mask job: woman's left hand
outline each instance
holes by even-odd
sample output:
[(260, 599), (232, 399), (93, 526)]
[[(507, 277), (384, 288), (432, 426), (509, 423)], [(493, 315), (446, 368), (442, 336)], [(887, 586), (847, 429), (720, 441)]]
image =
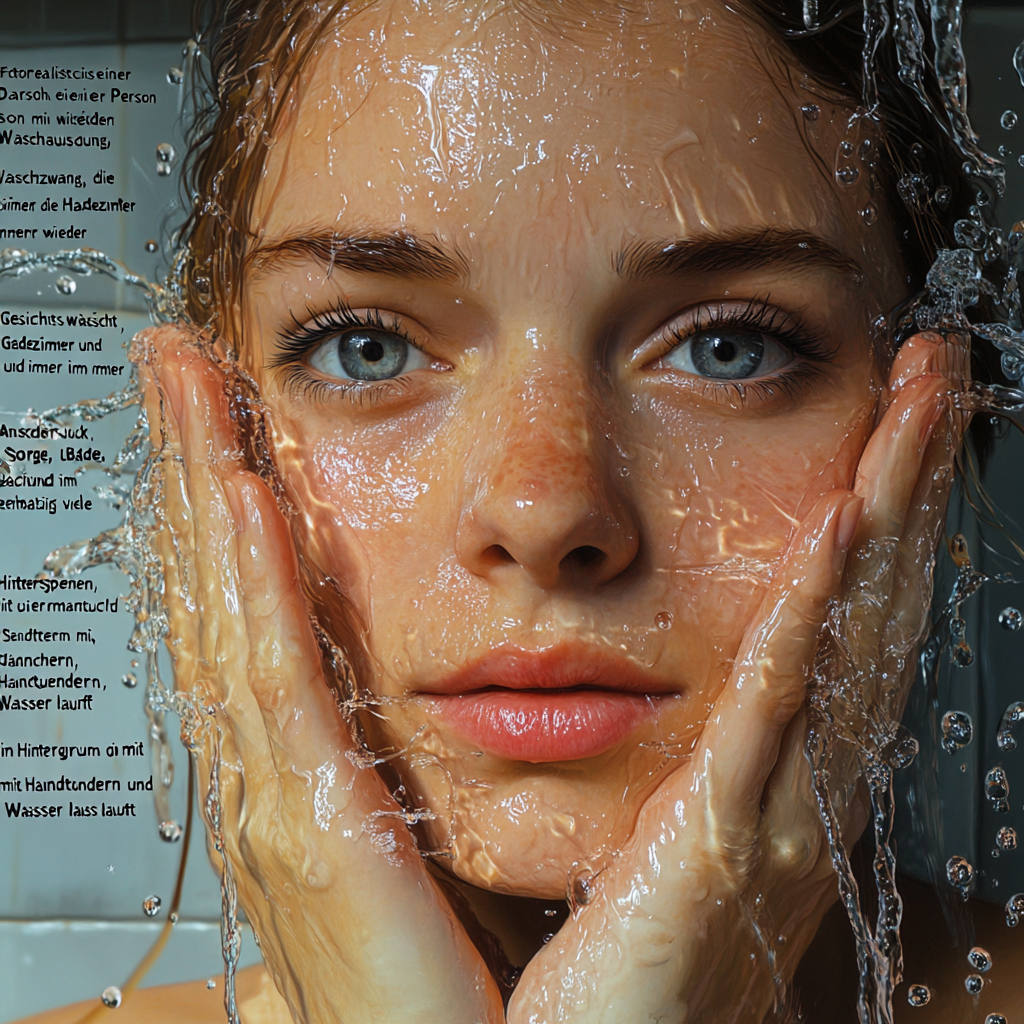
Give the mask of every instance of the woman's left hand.
[[(854, 490), (825, 494), (798, 529), (735, 659), (733, 672), (716, 703), (694, 753), (644, 805), (630, 842), (590, 884), (591, 897), (526, 968), (507, 1011), (510, 1024), (728, 1021), (761, 1022), (772, 1012), (836, 894), (836, 883), (804, 753), (808, 725), (803, 707), (830, 602), (837, 598), (855, 628), (844, 657), (868, 675), (862, 698), (868, 706), (889, 700), (882, 714), (897, 720), (914, 667), (913, 650), (927, 627), (931, 559), (942, 528), (954, 457), (965, 426), (950, 397), (963, 379), (965, 351), (958, 340), (920, 334), (904, 345), (890, 375), (889, 403), (861, 458)], [(833, 800), (846, 843), (856, 841), (868, 817), (852, 771)], [(898, 679), (894, 697), (872, 692), (882, 667)]]

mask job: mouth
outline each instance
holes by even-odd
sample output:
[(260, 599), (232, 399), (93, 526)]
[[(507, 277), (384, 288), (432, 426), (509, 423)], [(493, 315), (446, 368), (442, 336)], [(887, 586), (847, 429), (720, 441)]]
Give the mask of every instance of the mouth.
[(417, 694), (428, 698), (433, 709), (455, 733), (485, 753), (508, 759), (536, 763), (580, 760), (600, 755), (626, 739), (633, 731), (657, 718), (664, 698), (678, 691), (667, 682), (619, 657), (579, 647), (562, 645), (542, 651), (529, 651), (518, 648), (499, 648), (451, 675), (421, 686)]

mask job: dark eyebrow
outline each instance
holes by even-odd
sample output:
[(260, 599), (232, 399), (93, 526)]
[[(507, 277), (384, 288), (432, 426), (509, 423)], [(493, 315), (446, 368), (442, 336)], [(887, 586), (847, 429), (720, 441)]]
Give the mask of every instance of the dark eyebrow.
[(342, 235), (334, 233), (318, 233), (298, 236), (258, 247), (247, 258), (247, 263), (253, 267), (257, 276), (265, 274), (281, 263), (295, 263), (310, 259), (320, 264), (329, 272), (335, 267), (358, 273), (375, 274), (440, 281), (454, 282), (468, 276), (468, 263), (456, 249), (403, 232), (372, 232), (358, 235)]
[(645, 280), (658, 276), (752, 270), (779, 266), (793, 270), (825, 269), (847, 276), (861, 277), (864, 273), (859, 265), (823, 239), (806, 232), (769, 228), (756, 231), (737, 231), (673, 241), (639, 241), (624, 248), (615, 256), (614, 267), (619, 276), (632, 280)]

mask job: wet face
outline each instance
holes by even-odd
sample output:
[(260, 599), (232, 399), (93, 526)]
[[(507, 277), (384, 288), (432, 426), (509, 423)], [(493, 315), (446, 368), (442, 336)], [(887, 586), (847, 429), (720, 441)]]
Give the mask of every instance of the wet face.
[[(690, 752), (794, 524), (826, 490), (848, 485), (873, 422), (882, 379), (870, 346), (870, 321), (900, 298), (899, 272), (884, 218), (862, 214), (874, 197), (860, 136), (844, 111), (787, 82), (761, 30), (723, 7), (665, 3), (557, 5), (564, 23), (505, 4), (371, 4), (337, 25), (304, 70), (271, 152), (255, 209), (259, 246), (247, 269), (242, 345), (268, 406), (277, 461), (297, 512), (293, 527), (324, 618), (349, 647), (363, 687), (381, 701), (362, 721), (371, 746), (391, 759), (406, 805), (435, 812), (423, 842), (452, 845), (454, 872), (472, 883), (517, 894), (560, 897), (575, 865), (598, 867), (629, 831), (645, 795)], [(836, 180), (836, 164), (862, 169), (850, 185)]]

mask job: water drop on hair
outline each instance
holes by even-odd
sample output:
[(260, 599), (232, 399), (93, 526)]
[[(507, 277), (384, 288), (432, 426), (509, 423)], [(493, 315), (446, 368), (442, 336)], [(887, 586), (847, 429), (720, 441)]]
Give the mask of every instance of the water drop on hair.
[(908, 989), (907, 1000), (910, 1006), (919, 1007), (927, 1005), (931, 998), (931, 991), (926, 985), (918, 984), (911, 984)]
[(995, 1013), (987, 1015), (985, 1019), (985, 1024), (1007, 1024), (1006, 1017), (1000, 1014)]
[(877, 216), (877, 211), (874, 205), (869, 202), (864, 208), (859, 211), (863, 223), (867, 226), (871, 226), (876, 222)]
[(104, 1005), (110, 1008), (116, 1008), (120, 1007), (122, 1000), (122, 995), (120, 989), (116, 986), (111, 985), (104, 989), (101, 995), (101, 1000)]
[(1020, 629), (1024, 617), (1019, 610), (1009, 605), (1001, 611), (998, 616), (998, 624), (1008, 631), (1016, 631)]
[(56, 290), (62, 294), (67, 295), (74, 294), (77, 288), (77, 284), (74, 279), (65, 275), (56, 278), (55, 285)]
[(973, 725), (970, 715), (965, 712), (950, 710), (943, 717), (941, 726), (942, 732), (942, 747), (947, 753), (952, 754), (970, 744), (973, 738)]
[(142, 903), (143, 910), (146, 916), (150, 917), (154, 917), (158, 915), (162, 905), (161, 897), (154, 895), (149, 895)]
[(924, 151), (924, 148), (921, 143), (915, 143), (910, 147), (909, 154), (912, 160), (919, 161), (923, 155)]
[(980, 973), (985, 973), (992, 967), (992, 958), (990, 953), (982, 947), (978, 946), (973, 946), (967, 955), (968, 962)]
[(944, 210), (948, 207), (953, 195), (952, 190), (950, 186), (941, 186), (935, 190), (933, 201), (939, 209)]
[(173, 820), (163, 821), (159, 826), (159, 834), (161, 839), (166, 842), (171, 843), (179, 841), (182, 835), (183, 830), (180, 824)]
[(1001, 127), (1007, 130), (1014, 128), (1018, 120), (1018, 115), (1013, 111), (1008, 109), (1003, 112), (1000, 118), (1000, 123)]
[(1016, 849), (1018, 840), (1016, 830), (1009, 826), (1004, 826), (997, 831), (996, 839), (996, 843), (999, 849), (1003, 851), (1011, 851)]
[(964, 985), (968, 993), (975, 996), (981, 992), (984, 984), (982, 977), (978, 974), (970, 974), (965, 978)]
[(852, 155), (853, 151), (853, 144), (846, 140), (843, 140), (840, 144), (839, 148), (843, 155), (848, 156)]
[(810, 103), (802, 106), (801, 111), (805, 120), (809, 122), (815, 122), (819, 119), (820, 113), (820, 108), (815, 103)]
[(836, 178), (839, 183), (845, 187), (849, 187), (853, 185), (859, 176), (859, 169), (848, 165), (841, 168), (836, 171)]

